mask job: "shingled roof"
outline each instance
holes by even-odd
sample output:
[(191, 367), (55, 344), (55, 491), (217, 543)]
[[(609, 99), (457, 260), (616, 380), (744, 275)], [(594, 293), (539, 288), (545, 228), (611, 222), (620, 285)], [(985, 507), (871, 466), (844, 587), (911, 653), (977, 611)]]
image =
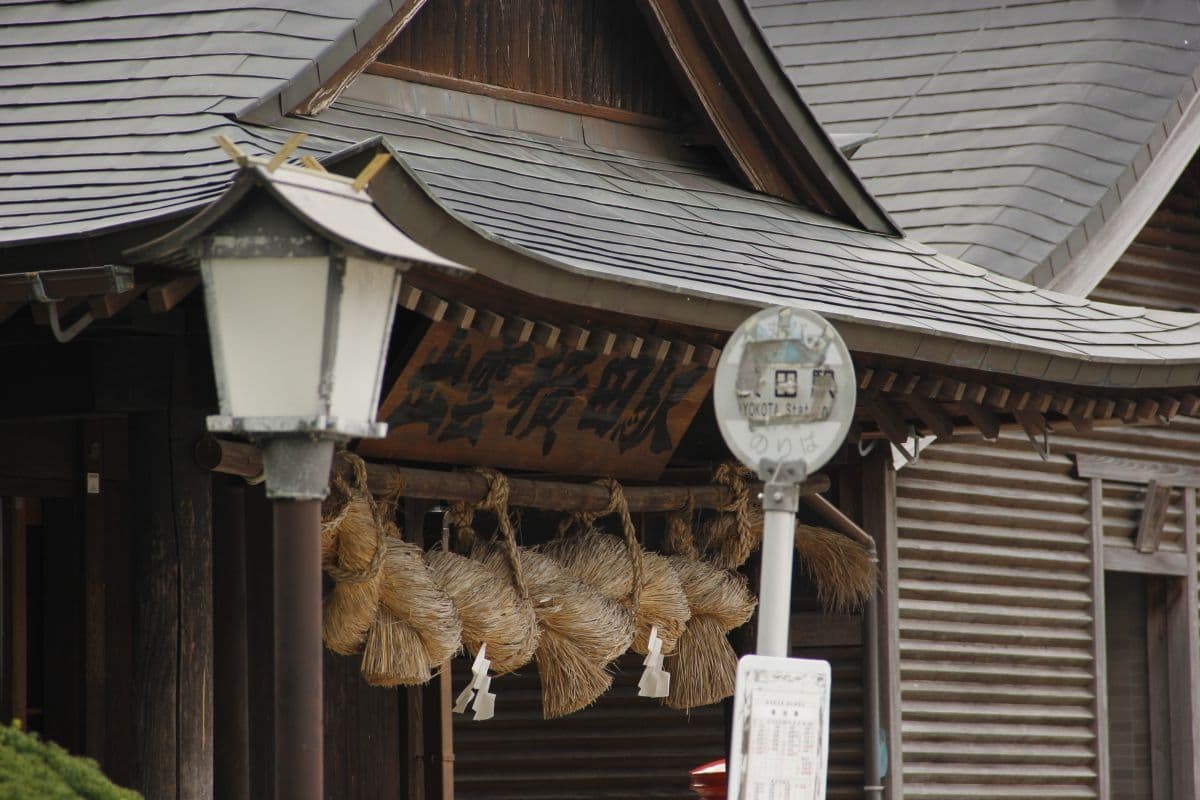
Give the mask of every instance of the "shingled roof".
[(240, 117), (272, 118), (310, 93), (390, 17), (393, 5), (387, 0), (257, 0), (252, 4), (230, 0), (110, 0), (68, 3), (36, 1), (0, 4), (0, 244), (81, 235), (188, 211), (218, 196), (228, 184), (235, 167), (212, 143), (214, 134), (222, 133), (255, 155), (279, 149), (270, 131), (237, 125)]
[[(197, 211), (226, 187), (234, 168), (211, 141), (221, 131), (253, 153), (273, 150), (295, 129), (311, 131), (310, 152), (331, 152), (383, 133), (399, 159), (391, 177), (444, 214), (447, 248), (455, 237), (479, 237), (519, 260), (487, 274), (503, 283), (575, 303), (615, 302), (621, 311), (719, 329), (735, 326), (752, 307), (783, 302), (806, 304), (837, 319), (848, 340), (865, 350), (927, 362), (1097, 386), (1200, 386), (1200, 317), (1091, 303), (1038, 290), (938, 253), (914, 240), (870, 233), (731, 184), (726, 173), (685, 160), (639, 155), (567, 136), (547, 137), (345, 100), (316, 118), (290, 118), (264, 123), (337, 65), (372, 28), (363, 20), (385, 18), (391, 4), (338, 5), (336, 14), (313, 2), (267, 0), (248, 10), (191, 1), (99, 0), (83, 4), (22, 3), (0, 8), (6, 35), (0, 55), (8, 97), (0, 116), (7, 179), (0, 186), (0, 228), (9, 247), (79, 236)], [(393, 222), (403, 228), (413, 209), (393, 208)]]
[[(1196, 92), (1200, 53), (1200, 4), (1170, 0), (1125, 3), (1112, 0), (1051, 0), (1042, 2), (897, 0), (885, 3), (862, 0), (749, 0), (752, 12), (789, 76), (827, 129), (834, 132), (874, 134), (854, 155), (850, 163), (874, 194), (910, 235), (947, 253), (1011, 276), (1045, 285), (1059, 275), (1116, 212), (1161, 153)], [(1184, 145), (1189, 159), (1199, 143), (1193, 133)], [(1162, 198), (1175, 176), (1160, 177)]]
[[(575, 303), (606, 302), (596, 279), (658, 290), (648, 304), (655, 316), (710, 327), (733, 327), (750, 307), (798, 302), (839, 321), (852, 348), (1049, 380), (1107, 386), (1200, 381), (1200, 371), (1185, 366), (1200, 350), (1200, 316), (1096, 303), (1048, 292), (943, 255), (913, 240), (880, 236), (832, 220), (789, 203), (732, 186), (717, 172), (693, 162), (610, 150), (578, 140), (510, 131), (464, 121), (406, 113), (360, 101), (342, 100), (316, 119), (281, 120), (281, 127), (315, 134), (314, 146), (350, 145), (381, 133), (417, 187), (446, 211), (453, 221), (526, 256), (588, 280), (573, 288), (525, 266), (510, 271), (479, 258), (479, 270), (513, 286)], [(436, 225), (439, 246), (456, 259), (454, 225)], [(410, 209), (395, 207), (394, 219), (415, 222)], [(685, 298), (691, 309), (673, 307), (665, 295)]]

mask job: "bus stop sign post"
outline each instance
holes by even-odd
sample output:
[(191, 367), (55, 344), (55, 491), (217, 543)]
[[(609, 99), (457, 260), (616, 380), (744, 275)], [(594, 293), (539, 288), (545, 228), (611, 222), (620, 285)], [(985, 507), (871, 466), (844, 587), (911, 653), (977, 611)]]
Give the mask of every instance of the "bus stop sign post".
[(714, 386), (714, 406), (719, 427), (729, 450), (764, 481), (762, 501), (764, 520), (758, 615), (757, 655), (744, 657), (739, 667), (734, 716), (735, 727), (729, 774), (729, 798), (757, 795), (756, 787), (788, 786), (788, 798), (824, 800), (828, 741), (829, 664), (788, 658), (792, 560), (800, 483), (837, 453), (847, 434), (855, 409), (856, 383), (850, 353), (837, 331), (820, 315), (800, 308), (775, 307), (754, 314), (734, 331), (719, 360)]

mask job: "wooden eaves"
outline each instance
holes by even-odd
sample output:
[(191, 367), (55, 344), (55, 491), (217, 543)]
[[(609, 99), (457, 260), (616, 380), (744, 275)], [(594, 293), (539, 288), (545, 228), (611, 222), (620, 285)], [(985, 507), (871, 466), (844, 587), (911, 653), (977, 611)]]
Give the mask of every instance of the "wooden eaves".
[[(504, 313), (505, 306), (543, 315), (541, 320), (556, 325), (597, 316), (609, 317), (617, 328), (636, 331), (674, 331), (689, 341), (718, 345), (757, 306), (753, 301), (715, 291), (700, 291), (637, 278), (612, 277), (552, 258), (506, 240), (461, 217), (445, 205), (399, 157), (375, 176), (371, 192), (383, 214), (419, 242), (435, 247), (451, 259), (480, 267), (477, 275), (462, 283), (427, 282), (422, 288), (442, 296), (451, 296)], [(930, 365), (934, 371), (985, 373), (1016, 388), (1023, 382), (1058, 383), (1085, 391), (1144, 393), (1192, 390), (1200, 384), (1200, 358), (1179, 361), (1163, 358), (1129, 359), (1075, 358), (1065, 354), (965, 339), (961, 335), (839, 317), (834, 320), (851, 349), (859, 356)], [(376, 138), (344, 152), (329, 167), (352, 172), (389, 144)]]

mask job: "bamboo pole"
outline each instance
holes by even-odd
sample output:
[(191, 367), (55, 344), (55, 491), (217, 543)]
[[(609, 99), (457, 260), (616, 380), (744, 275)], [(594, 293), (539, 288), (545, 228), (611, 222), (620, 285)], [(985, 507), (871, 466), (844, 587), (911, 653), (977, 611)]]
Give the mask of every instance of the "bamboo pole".
[[(397, 495), (417, 499), (476, 502), (487, 496), (488, 484), (483, 476), (469, 472), (456, 472), (415, 468), (383, 463), (367, 463), (368, 485), (373, 493), (383, 496)], [(609, 504), (609, 493), (605, 487), (589, 483), (513, 478), (509, 479), (509, 505), (553, 511), (603, 511)], [(675, 511), (685, 506), (690, 498), (694, 508), (720, 508), (729, 504), (733, 498), (727, 487), (709, 484), (664, 486), (630, 486), (623, 489), (631, 512), (658, 512)], [(196, 457), (199, 464), (206, 469), (254, 480), (262, 476), (261, 454), (255, 445), (206, 437), (197, 444)], [(801, 497), (826, 491), (830, 484), (828, 476), (817, 474), (800, 485)]]

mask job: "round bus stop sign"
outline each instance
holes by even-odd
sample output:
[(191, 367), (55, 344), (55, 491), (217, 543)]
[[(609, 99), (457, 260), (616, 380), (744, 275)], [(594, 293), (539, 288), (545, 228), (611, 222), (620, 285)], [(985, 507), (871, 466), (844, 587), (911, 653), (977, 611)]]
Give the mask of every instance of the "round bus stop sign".
[(754, 314), (733, 332), (718, 362), (714, 386), (714, 406), (721, 434), (733, 454), (761, 475), (765, 466), (793, 464), (809, 474), (827, 463), (844, 441), (853, 417), (857, 383), (849, 351), (837, 331), (820, 314), (797, 308), (775, 307)]

